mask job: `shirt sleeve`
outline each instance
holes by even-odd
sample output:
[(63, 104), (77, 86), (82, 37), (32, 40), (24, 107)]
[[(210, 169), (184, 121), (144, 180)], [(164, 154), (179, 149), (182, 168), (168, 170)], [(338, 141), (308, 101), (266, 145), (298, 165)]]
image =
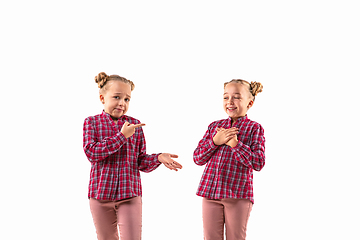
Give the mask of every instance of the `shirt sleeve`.
[(158, 157), (160, 154), (161, 153), (155, 154), (146, 154), (146, 143), (144, 134), (142, 128), (139, 128), (140, 134), (138, 134), (138, 141), (140, 145), (140, 152), (138, 158), (138, 162), (139, 170), (145, 172), (150, 172), (154, 170), (161, 165), (161, 162), (158, 161)]
[(239, 142), (235, 147), (231, 149), (236, 159), (244, 165), (257, 171), (259, 171), (264, 167), (265, 163), (265, 144), (264, 129), (260, 126), (253, 131), (253, 132), (251, 136), (251, 145), (249, 146), (246, 145), (240, 141)]
[(84, 120), (83, 133), (83, 148), (85, 153), (87, 157), (90, 162), (95, 162), (102, 161), (110, 155), (118, 151), (126, 141), (125, 136), (120, 132), (113, 136), (105, 138), (101, 140), (97, 139), (94, 125), (96, 124), (92, 121), (90, 117)]
[(213, 137), (211, 133), (211, 124), (208, 128), (207, 132), (205, 134), (195, 150), (193, 156), (194, 163), (201, 166), (206, 164), (214, 153), (217, 148), (212, 139)]

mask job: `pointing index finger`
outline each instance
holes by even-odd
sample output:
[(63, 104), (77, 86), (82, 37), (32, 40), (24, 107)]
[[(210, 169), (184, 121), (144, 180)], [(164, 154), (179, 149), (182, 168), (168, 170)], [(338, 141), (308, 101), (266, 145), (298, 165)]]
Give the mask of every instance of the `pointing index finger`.
[(138, 128), (146, 125), (145, 123), (139, 123), (141, 124), (136, 124), (135, 123), (134, 128)]

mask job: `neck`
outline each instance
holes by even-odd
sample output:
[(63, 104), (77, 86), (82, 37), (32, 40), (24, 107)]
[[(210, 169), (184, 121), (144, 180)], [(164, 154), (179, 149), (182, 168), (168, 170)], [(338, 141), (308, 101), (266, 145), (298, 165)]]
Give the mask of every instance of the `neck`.
[(243, 116), (231, 118), (231, 124), (233, 125), (238, 119), (246, 116), (246, 115)]
[(118, 118), (116, 118), (110, 115), (111, 118), (116, 124), (118, 120)]

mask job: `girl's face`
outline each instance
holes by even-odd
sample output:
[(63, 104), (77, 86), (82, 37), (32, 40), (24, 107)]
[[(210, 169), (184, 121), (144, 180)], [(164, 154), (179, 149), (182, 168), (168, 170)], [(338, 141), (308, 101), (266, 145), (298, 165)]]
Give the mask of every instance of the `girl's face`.
[(240, 83), (231, 83), (227, 84), (224, 90), (224, 95), (223, 106), (225, 111), (232, 120), (233, 122), (237, 120), (239, 118), (245, 116), (249, 108), (253, 105), (253, 101), (250, 97), (250, 93), (246, 86)]
[(114, 118), (117, 119), (119, 118), (127, 112), (129, 105), (129, 104), (131, 97), (131, 88), (130, 84), (115, 80), (108, 82), (106, 91), (104, 93), (100, 94), (100, 99), (104, 106), (104, 111), (109, 114)]

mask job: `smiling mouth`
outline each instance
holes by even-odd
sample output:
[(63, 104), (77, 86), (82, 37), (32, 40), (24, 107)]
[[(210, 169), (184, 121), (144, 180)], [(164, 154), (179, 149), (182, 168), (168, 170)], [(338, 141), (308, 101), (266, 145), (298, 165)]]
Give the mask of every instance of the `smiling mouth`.
[(228, 108), (226, 109), (232, 111), (238, 108), (234, 107), (232, 108)]

